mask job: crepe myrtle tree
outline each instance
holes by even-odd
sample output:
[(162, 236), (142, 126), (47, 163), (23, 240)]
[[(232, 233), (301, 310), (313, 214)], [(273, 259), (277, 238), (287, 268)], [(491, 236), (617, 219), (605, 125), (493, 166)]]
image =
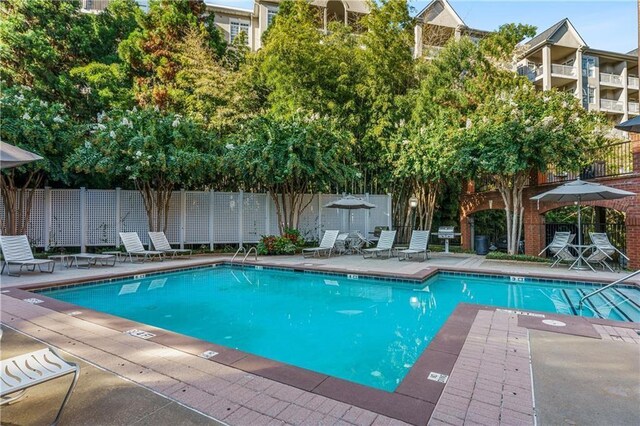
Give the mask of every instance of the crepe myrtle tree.
[(177, 188), (193, 188), (205, 185), (218, 168), (217, 140), (198, 123), (174, 113), (164, 113), (155, 108), (135, 109), (130, 110), (114, 111), (99, 115), (97, 123), (93, 124), (85, 143), (76, 149), (69, 159), (67, 166), (79, 172), (105, 174), (112, 182), (131, 181), (142, 197), (148, 220), (149, 230), (166, 232), (172, 191)]
[(285, 229), (297, 229), (301, 215), (311, 202), (313, 197), (305, 198), (305, 194), (313, 194), (319, 191), (331, 189), (332, 185), (343, 185), (350, 177), (356, 173), (353, 167), (351, 135), (332, 120), (315, 114), (309, 115), (299, 113), (289, 118), (262, 116), (255, 119), (228, 141), (225, 162), (231, 168), (246, 190), (268, 190), (276, 208), (280, 234), (284, 233)]
[(4, 206), (4, 217), (0, 222), (2, 235), (17, 235), (26, 234), (29, 222), (35, 190), (43, 186), (44, 182), (54, 182), (65, 183), (68, 177), (62, 167), (65, 154), (71, 150), (76, 139), (76, 127), (62, 104), (44, 101), (27, 86), (15, 86), (2, 90), (0, 97), (0, 109), (2, 113), (2, 124), (0, 128), (0, 140), (40, 155), (44, 159), (15, 168), (4, 170), (0, 173), (0, 186), (2, 199)]
[(470, 178), (489, 177), (494, 183), (504, 202), (506, 215), (508, 250), (509, 254), (516, 254), (521, 236), (524, 207), (522, 194), (531, 174), (537, 171), (544, 171), (552, 165), (564, 170), (580, 170), (589, 160), (589, 152), (605, 143), (606, 120), (602, 115), (586, 111), (572, 94), (552, 90), (541, 92), (528, 83), (520, 82), (510, 90), (505, 90), (487, 98), (469, 118), (466, 129), (460, 131), (459, 169)]

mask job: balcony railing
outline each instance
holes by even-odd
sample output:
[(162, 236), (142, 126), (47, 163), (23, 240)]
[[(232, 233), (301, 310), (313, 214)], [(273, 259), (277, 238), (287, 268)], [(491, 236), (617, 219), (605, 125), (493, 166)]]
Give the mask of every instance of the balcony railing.
[(628, 87), (634, 89), (639, 89), (640, 87), (640, 78), (636, 77), (628, 77)]
[(578, 73), (576, 67), (572, 66), (563, 65), (557, 64), (552, 64), (551, 66), (551, 70), (552, 74), (554, 74), (573, 77), (577, 77)]
[(103, 10), (108, 6), (109, 0), (82, 0), (82, 9), (89, 11), (94, 11), (94, 12)]
[(628, 105), (628, 112), (631, 114), (640, 114), (640, 103), (634, 102), (629, 102)]
[(622, 113), (624, 110), (624, 103), (620, 101), (605, 99), (601, 99), (600, 101), (600, 105), (601, 109), (609, 111), (618, 112)]
[[(548, 166), (546, 171), (533, 176), (528, 186), (533, 186), (566, 182), (580, 178), (584, 180), (606, 177), (620, 176), (634, 173), (633, 166), (633, 154), (631, 141), (627, 140), (626, 141), (609, 144), (594, 150), (590, 153), (589, 157), (593, 159), (581, 171), (569, 171), (563, 170), (552, 165)], [(483, 192), (495, 190), (496, 186), (490, 177), (475, 178), (475, 193)]]
[(600, 83), (603, 84), (611, 85), (616, 86), (623, 86), (623, 83), (622, 76), (614, 74), (606, 73), (600, 73)]

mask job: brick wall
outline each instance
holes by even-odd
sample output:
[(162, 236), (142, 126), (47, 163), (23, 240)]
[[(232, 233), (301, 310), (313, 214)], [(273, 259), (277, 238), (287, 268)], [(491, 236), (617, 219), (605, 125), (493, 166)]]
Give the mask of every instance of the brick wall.
[[(586, 202), (582, 205), (598, 206), (618, 210), (626, 213), (625, 221), (627, 236), (626, 254), (630, 259), (629, 266), (633, 268), (640, 268), (640, 163), (640, 137), (639, 139), (635, 170), (639, 172), (633, 175), (624, 177), (614, 177), (597, 179), (596, 181), (605, 185), (633, 192), (639, 195), (616, 200), (592, 202)], [(556, 203), (542, 202), (538, 203), (530, 200), (530, 197), (553, 188), (552, 185), (526, 188), (523, 194), (525, 208), (523, 229), (526, 255), (536, 255), (545, 247), (545, 229), (544, 214), (548, 211), (561, 207), (574, 205), (570, 203)], [(474, 213), (485, 210), (494, 209), (503, 209), (504, 205), (501, 196), (495, 191), (481, 193), (468, 193), (463, 195), (461, 199), (461, 224), (462, 246), (468, 250), (471, 246), (471, 228), (468, 218)]]

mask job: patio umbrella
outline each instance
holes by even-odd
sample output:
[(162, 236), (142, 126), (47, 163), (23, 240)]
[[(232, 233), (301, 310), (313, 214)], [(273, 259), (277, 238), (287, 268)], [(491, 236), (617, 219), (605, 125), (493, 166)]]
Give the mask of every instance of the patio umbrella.
[(16, 167), (34, 161), (43, 159), (41, 156), (4, 142), (0, 142), (0, 169), (6, 169)]
[(615, 126), (615, 128), (624, 131), (636, 133), (640, 133), (640, 116), (636, 116), (636, 117), (621, 123)]
[[(375, 205), (361, 198), (349, 195), (342, 198), (329, 203), (324, 206), (326, 208), (332, 208), (349, 210), (366, 209), (371, 209), (376, 207)], [(351, 214), (349, 214), (349, 232), (351, 229)]]
[(582, 245), (581, 213), (581, 201), (593, 201), (617, 199), (635, 195), (635, 193), (610, 187), (596, 183), (587, 182), (577, 179), (577, 180), (563, 184), (551, 190), (530, 198), (531, 200), (542, 201), (569, 202), (577, 202), (578, 224), (578, 245)]

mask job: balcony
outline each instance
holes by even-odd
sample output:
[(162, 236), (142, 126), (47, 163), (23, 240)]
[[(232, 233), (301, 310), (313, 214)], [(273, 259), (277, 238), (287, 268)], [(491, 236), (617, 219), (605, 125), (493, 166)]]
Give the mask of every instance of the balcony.
[(558, 76), (577, 78), (578, 74), (577, 68), (573, 66), (562, 65), (558, 64), (551, 64), (551, 73), (555, 75), (560, 75)]
[(628, 113), (634, 115), (639, 115), (640, 113), (640, 103), (636, 102), (629, 102), (628, 105)]
[(640, 78), (636, 77), (628, 77), (628, 88), (633, 89), (640, 89)]
[(110, 0), (82, 0), (81, 5), (82, 3), (82, 9), (86, 11), (95, 12), (103, 11), (108, 5), (109, 1)]
[(605, 85), (618, 87), (622, 87), (623, 85), (623, 81), (622, 76), (614, 74), (606, 73), (600, 73), (600, 84)]
[(622, 113), (624, 112), (624, 103), (621, 101), (612, 100), (608, 99), (601, 99), (600, 102), (600, 108), (601, 110), (609, 112)]

